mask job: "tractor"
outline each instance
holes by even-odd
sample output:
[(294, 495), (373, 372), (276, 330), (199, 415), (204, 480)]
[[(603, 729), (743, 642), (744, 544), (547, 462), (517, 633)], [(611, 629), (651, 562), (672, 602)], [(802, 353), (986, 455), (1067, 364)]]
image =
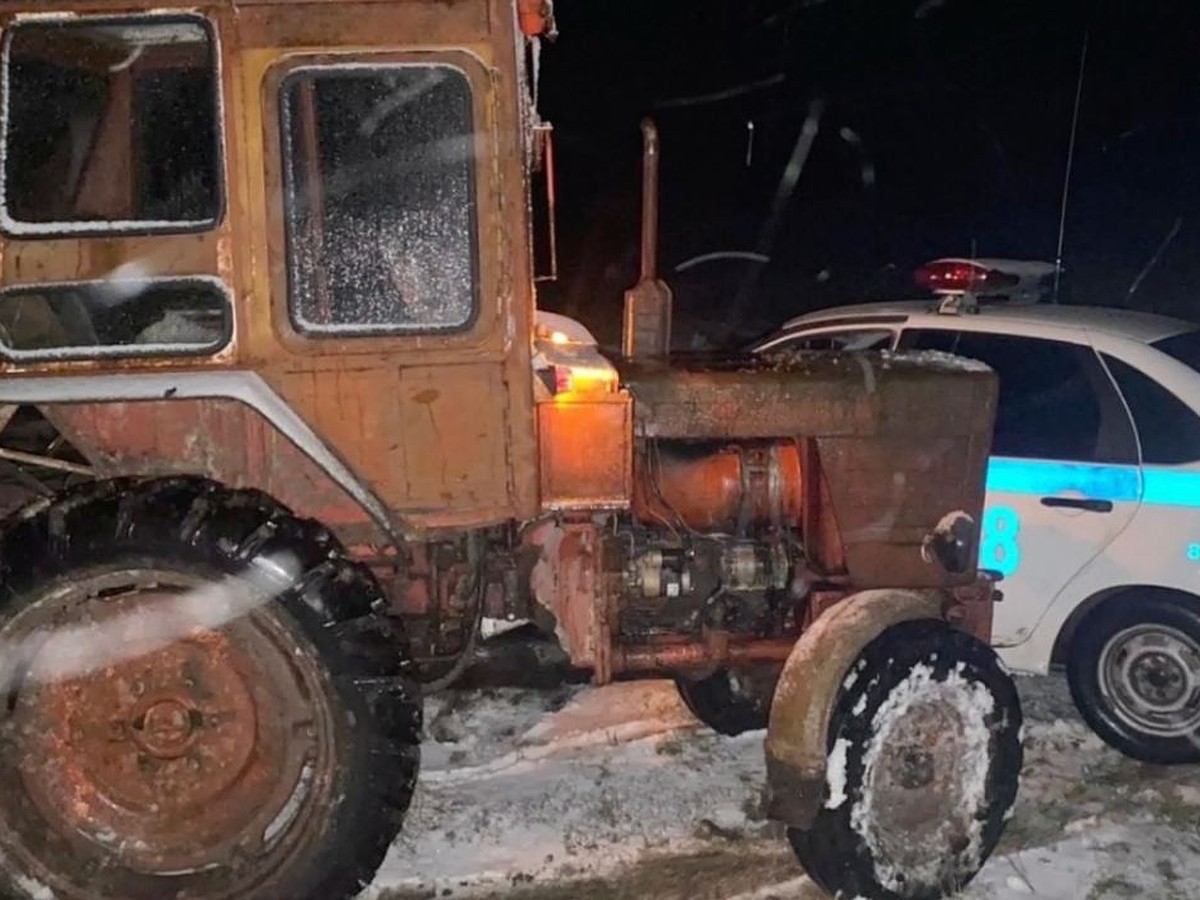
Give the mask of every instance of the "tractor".
[(975, 562), (997, 383), (988, 368), (945, 355), (828, 354), (769, 359), (671, 357), (671, 290), (656, 274), (658, 133), (644, 122), (642, 278), (626, 293), (621, 351), (602, 351), (580, 323), (537, 311), (542, 181), (553, 177), (553, 133), (536, 106), (537, 49), (555, 29), (549, 3), (537, 0), (0, 0), (0, 748), (0, 893), (26, 900), (339, 900), (367, 886), (399, 833), (417, 780), (423, 692), (448, 687), (473, 663), (485, 622), (531, 622), (597, 683), (644, 677), (673, 678), (697, 715), (723, 733), (765, 727), (767, 805), (814, 881), (841, 897), (933, 899), (965, 885), (997, 844), (1018, 786), (1021, 710), (1013, 684), (987, 645), (998, 582)]

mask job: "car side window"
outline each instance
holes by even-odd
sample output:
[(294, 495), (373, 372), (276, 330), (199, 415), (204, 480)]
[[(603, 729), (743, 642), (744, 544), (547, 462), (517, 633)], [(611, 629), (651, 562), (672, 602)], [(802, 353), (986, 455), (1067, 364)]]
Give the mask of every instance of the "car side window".
[(959, 331), (944, 329), (907, 329), (902, 333), (898, 349), (905, 350), (934, 350), (944, 352), (953, 353), (959, 336)]
[(1124, 362), (1105, 354), (1103, 358), (1126, 401), (1131, 411), (1137, 429), (1144, 463), (1166, 465), (1200, 461), (1200, 418), (1178, 398), (1161, 384)]
[(848, 352), (889, 349), (895, 334), (889, 329), (858, 328), (839, 331), (829, 331), (817, 333), (798, 333), (793, 337), (782, 339), (768, 348), (767, 352), (790, 351), (844, 351)]
[(1094, 352), (1088, 347), (1039, 338), (972, 332), (939, 331), (906, 333), (903, 349), (936, 349), (983, 362), (997, 372), (1000, 388), (993, 452), (999, 456), (1091, 462), (1132, 464), (1137, 462), (1136, 442), (1129, 418), (1114, 387)]

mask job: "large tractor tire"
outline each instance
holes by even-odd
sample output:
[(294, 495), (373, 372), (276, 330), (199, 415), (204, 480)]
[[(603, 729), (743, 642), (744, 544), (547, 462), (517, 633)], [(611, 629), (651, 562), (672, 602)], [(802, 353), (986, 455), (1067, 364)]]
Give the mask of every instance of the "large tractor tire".
[(372, 878), (401, 827), (417, 774), (421, 708), (418, 687), (406, 677), (404, 634), (396, 622), (373, 612), (382, 595), (370, 571), (350, 560), (331, 534), (315, 522), (299, 520), (262, 493), (228, 489), (200, 479), (172, 478), (92, 483), (26, 512), (0, 534), (0, 780), (0, 896), (68, 900), (148, 900), (181, 896), (201, 900), (338, 900), (355, 896)]
[(967, 634), (931, 619), (893, 625), (866, 647), (846, 679), (835, 706), (829, 730), (829, 755), (825, 801), (810, 829), (789, 829), (789, 841), (810, 877), (832, 896), (873, 900), (935, 900), (952, 895), (971, 880), (996, 846), (1016, 795), (1022, 759), (1020, 706), (1015, 686), (990, 648)]

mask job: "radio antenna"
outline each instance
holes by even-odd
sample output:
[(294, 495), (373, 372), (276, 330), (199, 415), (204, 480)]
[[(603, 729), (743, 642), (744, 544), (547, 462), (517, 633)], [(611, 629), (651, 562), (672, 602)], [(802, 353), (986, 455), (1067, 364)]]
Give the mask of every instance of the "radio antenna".
[(1059, 298), (1059, 291), (1062, 268), (1066, 218), (1070, 184), (1075, 148), (1090, 31), (1089, 27), (1084, 34), (1081, 50), (1067, 157), (1065, 169), (1060, 209), (1060, 218), (1057, 242), (1052, 302), (1057, 305)]

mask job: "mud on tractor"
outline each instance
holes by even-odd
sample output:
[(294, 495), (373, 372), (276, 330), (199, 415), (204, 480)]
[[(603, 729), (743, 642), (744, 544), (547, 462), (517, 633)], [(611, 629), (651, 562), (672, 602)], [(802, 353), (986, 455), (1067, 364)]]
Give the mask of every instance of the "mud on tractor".
[(447, 685), (471, 662), (482, 620), (530, 620), (600, 683), (639, 676), (673, 677), (696, 714), (724, 733), (765, 726), (770, 815), (784, 823), (803, 867), (830, 892), (873, 898), (934, 898), (970, 880), (997, 841), (1017, 787), (1020, 712), (1013, 686), (987, 646), (995, 584), (974, 563), (997, 387), (992, 372), (951, 358), (862, 356), (680, 362), (668, 359), (671, 294), (654, 272), (657, 136), (647, 123), (643, 280), (626, 295), (624, 352), (602, 355), (577, 323), (536, 315), (532, 186), (552, 162), (550, 140), (533, 101), (533, 47), (552, 27), (548, 4), (520, 0), (3, 0), (0, 231), (0, 586), (0, 887), (21, 898), (348, 898), (369, 882), (400, 829), (417, 777), (422, 687)]

